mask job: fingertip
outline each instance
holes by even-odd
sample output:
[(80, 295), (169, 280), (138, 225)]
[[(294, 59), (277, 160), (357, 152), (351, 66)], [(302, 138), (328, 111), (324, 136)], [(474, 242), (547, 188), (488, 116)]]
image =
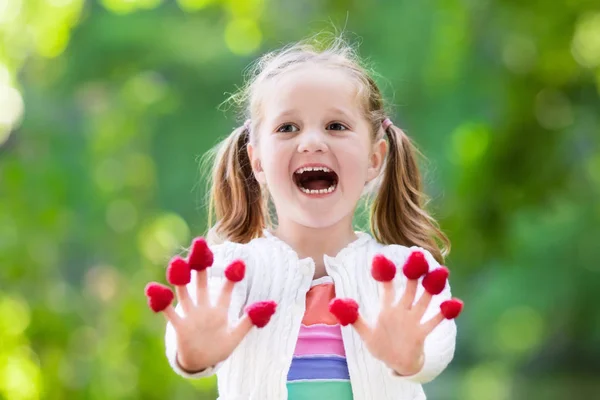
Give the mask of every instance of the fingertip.
[(408, 258), (403, 266), (403, 272), (406, 277), (410, 280), (418, 280), (422, 276), (427, 274), (429, 270), (429, 265), (427, 261), (424, 253), (420, 251), (412, 251)]
[(262, 328), (267, 325), (273, 315), (276, 311), (277, 307), (277, 303), (273, 301), (260, 301), (250, 305), (246, 307), (245, 311), (253, 325), (258, 328)]
[(380, 282), (388, 282), (393, 280), (396, 274), (397, 270), (395, 264), (390, 260), (381, 254), (378, 254), (373, 258), (372, 263), (371, 274), (374, 279)]
[(344, 326), (355, 323), (357, 320), (359, 315), (358, 311), (359, 307), (355, 300), (348, 298), (344, 299), (340, 298), (334, 298), (329, 304), (329, 310), (338, 320), (341, 325)]
[(453, 298), (442, 302), (440, 306), (440, 310), (445, 319), (455, 319), (461, 314), (464, 307), (464, 302), (457, 298)]
[(156, 313), (160, 312), (167, 308), (172, 302), (174, 298), (174, 294), (171, 288), (165, 285), (155, 282), (151, 282), (146, 285), (145, 289), (145, 293), (150, 309)]
[(225, 271), (225, 275), (228, 280), (233, 282), (237, 282), (242, 281), (245, 275), (246, 266), (243, 260), (235, 260), (226, 267)]
[(191, 282), (191, 269), (188, 263), (184, 259), (179, 256), (174, 256), (170, 261), (166, 273), (167, 277), (167, 281), (171, 284), (175, 286), (179, 286), (186, 285)]
[(448, 280), (449, 272), (448, 268), (442, 266), (437, 268), (426, 274), (422, 281), (423, 286), (427, 292), (433, 295), (436, 295), (442, 292), (444, 289)]
[(199, 271), (203, 270), (213, 265), (214, 260), (214, 256), (208, 245), (206, 241), (203, 237), (198, 237), (193, 240), (188, 258), (188, 262), (190, 266), (190, 268)]

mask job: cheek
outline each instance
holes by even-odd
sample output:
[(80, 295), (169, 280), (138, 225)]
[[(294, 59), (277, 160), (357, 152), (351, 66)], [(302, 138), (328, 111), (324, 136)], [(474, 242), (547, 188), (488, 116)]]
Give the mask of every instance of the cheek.
[[(356, 181), (356, 183), (362, 185), (367, 175), (367, 170), (369, 166), (369, 155), (365, 147), (356, 145), (351, 147), (345, 147), (338, 152), (338, 159), (342, 168), (344, 177), (348, 180)], [(362, 183), (359, 179), (358, 178), (362, 179)]]
[(261, 150), (262, 157), (261, 158), (263, 170), (268, 183), (274, 184), (275, 183), (281, 183), (281, 179), (287, 179), (289, 166), (290, 152), (285, 143), (274, 141), (266, 142)]

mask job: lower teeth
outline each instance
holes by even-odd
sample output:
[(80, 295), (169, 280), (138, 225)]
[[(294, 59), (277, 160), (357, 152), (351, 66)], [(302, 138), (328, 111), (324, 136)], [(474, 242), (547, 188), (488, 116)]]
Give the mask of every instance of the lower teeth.
[(299, 188), (305, 193), (310, 194), (321, 194), (330, 193), (335, 189), (336, 185), (333, 185), (326, 189), (313, 189), (313, 190), (302, 187)]

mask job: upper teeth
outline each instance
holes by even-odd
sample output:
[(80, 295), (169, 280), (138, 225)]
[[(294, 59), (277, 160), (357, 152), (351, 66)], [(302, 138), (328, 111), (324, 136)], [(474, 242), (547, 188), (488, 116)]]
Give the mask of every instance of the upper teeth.
[(332, 172), (329, 168), (320, 166), (316, 166), (318, 167), (304, 167), (299, 169), (294, 172), (298, 174), (300, 174), (309, 171), (315, 171)]
[(336, 186), (335, 184), (326, 189), (309, 189), (302, 187), (299, 189), (306, 193), (313, 194), (321, 194), (334, 192), (332, 191), (335, 190)]

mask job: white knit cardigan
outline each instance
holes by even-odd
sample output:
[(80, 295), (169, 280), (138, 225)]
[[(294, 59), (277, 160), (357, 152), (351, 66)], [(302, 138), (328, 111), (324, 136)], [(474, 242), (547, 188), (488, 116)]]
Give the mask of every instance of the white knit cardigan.
[[(244, 306), (262, 300), (274, 300), (278, 304), (276, 313), (263, 329), (253, 328), (227, 360), (199, 373), (189, 374), (181, 369), (176, 360), (177, 345), (175, 333), (171, 324), (167, 324), (166, 340), (166, 354), (172, 368), (183, 377), (196, 378), (217, 374), (220, 400), (274, 400), (287, 399), (286, 381), (305, 308), (306, 295), (313, 279), (315, 267), (312, 258), (299, 259), (297, 253), (284, 242), (265, 231), (265, 237), (256, 239), (246, 244), (227, 242), (211, 247), (216, 259), (209, 271), (209, 292), (214, 302), (224, 279), (224, 268), (234, 259), (243, 259), (247, 266), (245, 279), (236, 284), (229, 313), (230, 322), (235, 324), (243, 312)], [(425, 364), (421, 371), (411, 376), (398, 376), (382, 362), (371, 355), (352, 326), (341, 327), (354, 400), (426, 400), (422, 384), (431, 381), (443, 371), (453, 358), (456, 338), (456, 326), (454, 320), (444, 320), (425, 340)], [(380, 284), (373, 279), (370, 272), (371, 260), (377, 254), (383, 254), (397, 264), (398, 272), (394, 280), (398, 299), (402, 295), (407, 281), (400, 269), (412, 250), (424, 251), (430, 270), (440, 266), (431, 254), (422, 248), (380, 244), (366, 233), (357, 232), (358, 238), (333, 257), (325, 255), (324, 262), (327, 274), (333, 278), (337, 297), (351, 297), (359, 303), (361, 315), (368, 321), (373, 322), (379, 311)], [(422, 322), (438, 313), (441, 302), (452, 297), (448, 283), (442, 293), (434, 296)], [(194, 299), (195, 286), (194, 281), (187, 287)], [(419, 285), (416, 299), (420, 297), (424, 287)], [(176, 310), (181, 313), (179, 305)]]

